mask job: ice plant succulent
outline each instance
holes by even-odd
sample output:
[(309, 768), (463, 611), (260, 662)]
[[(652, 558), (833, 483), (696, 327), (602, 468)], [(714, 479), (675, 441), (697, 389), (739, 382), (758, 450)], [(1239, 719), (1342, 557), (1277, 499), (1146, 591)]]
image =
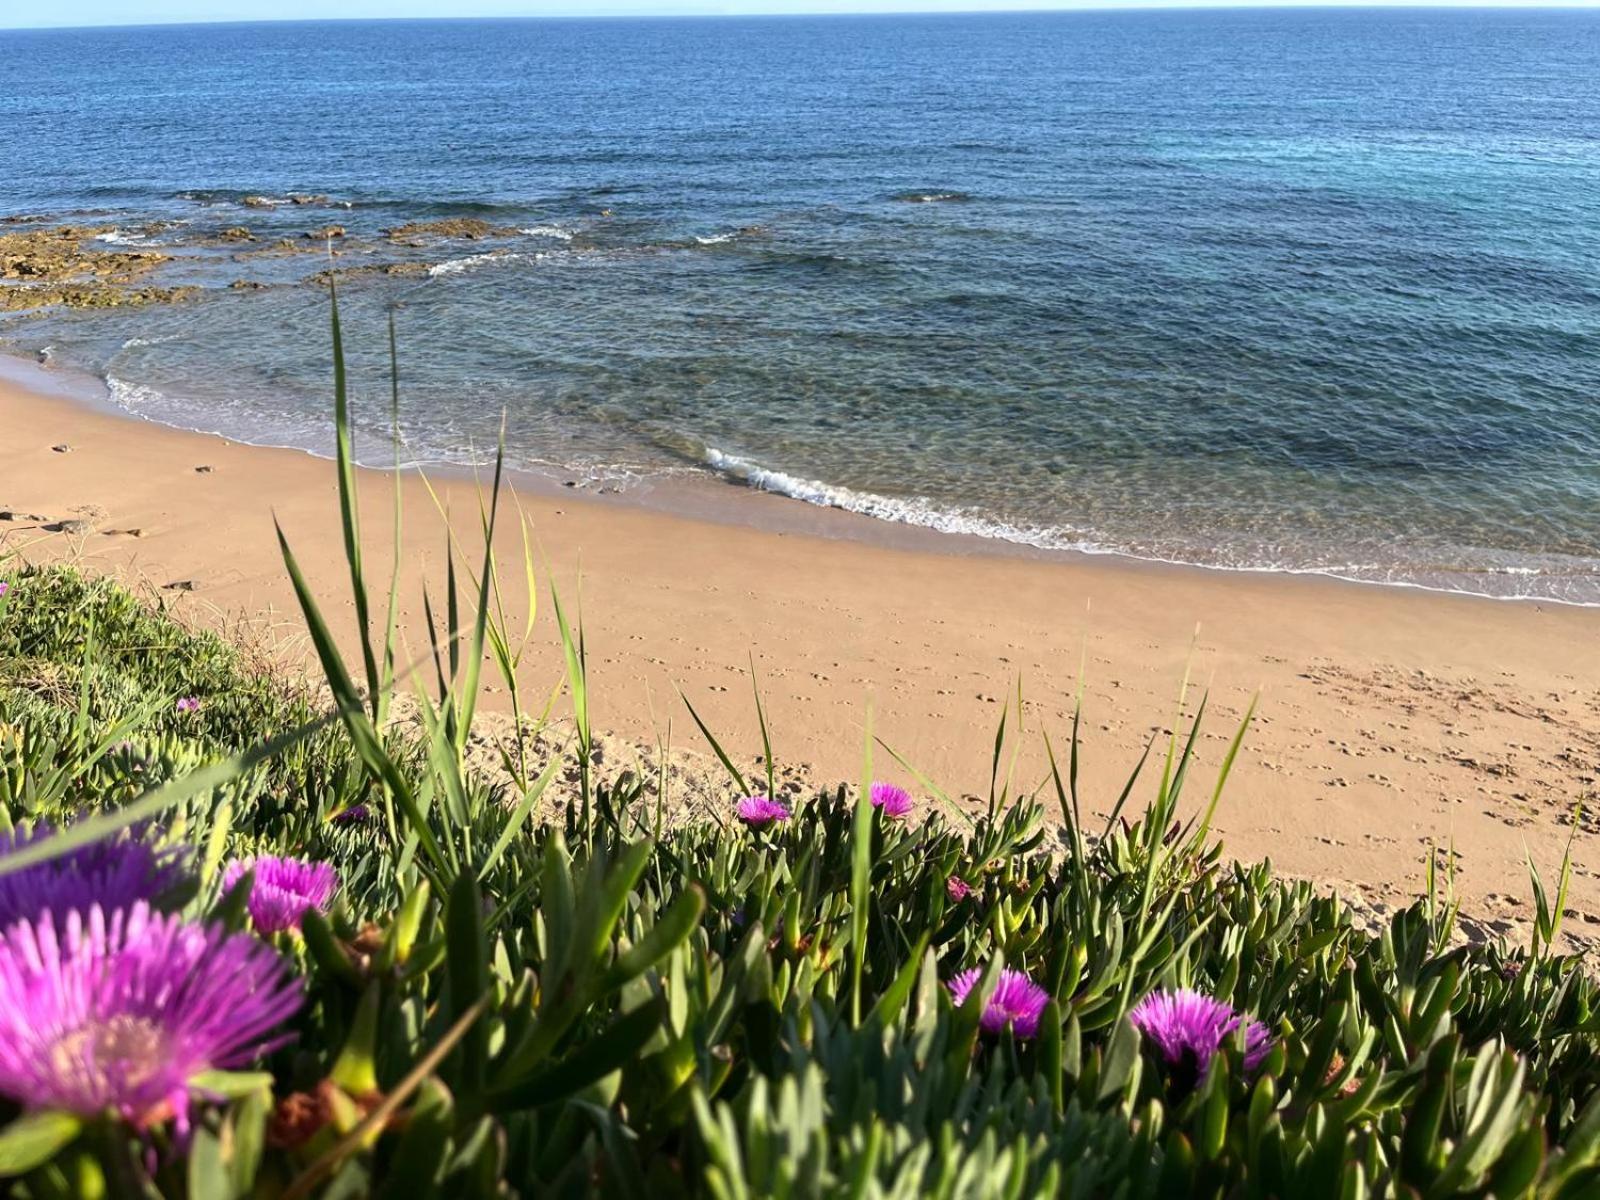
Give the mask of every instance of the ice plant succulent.
[(337, 888), (337, 876), (330, 864), (285, 857), (263, 856), (252, 860), (236, 860), (225, 870), (222, 882), (223, 894), (231, 891), (247, 872), (255, 871), (247, 907), (254, 925), (260, 933), (268, 934), (299, 928), (305, 912), (312, 908), (324, 909)]
[(791, 814), (786, 806), (764, 795), (755, 795), (741, 798), (735, 806), (738, 818), (748, 825), (758, 828), (777, 822), (788, 820)]
[(99, 908), (18, 922), (0, 934), (0, 1092), (30, 1109), (57, 1109), (93, 1118), (109, 1111), (142, 1129), (176, 1118), (180, 1130), (187, 1127), (191, 1079), (205, 1071), (243, 1067), (286, 1039), (274, 1033), (300, 1007), (302, 986), (272, 949), (253, 938), (155, 913), (144, 902), (108, 913)]
[[(173, 893), (183, 882), (188, 851), (182, 847), (160, 848), (152, 844), (147, 827), (137, 827), (125, 833), (101, 839), (0, 876), (0, 929), (47, 912), (62, 916), (71, 911), (86, 911), (96, 903), (107, 911), (127, 907), (138, 901), (158, 902)], [(0, 862), (23, 850), (39, 845), (58, 835), (51, 825), (41, 822), (26, 830), (0, 834)]]
[[(1039, 1019), (1050, 998), (1044, 988), (1034, 983), (1024, 972), (1003, 968), (993, 993), (989, 998), (980, 1019), (980, 1027), (986, 1032), (998, 1034), (1009, 1025), (1017, 1039), (1033, 1038), (1038, 1030)], [(983, 973), (980, 968), (972, 968), (957, 975), (947, 983), (953, 1001), (958, 1007), (964, 1004), (972, 990), (979, 982)]]
[(176, 704), (176, 711), (180, 714), (186, 714), (196, 712), (200, 709), (200, 701), (198, 697), (192, 696), (179, 698)]
[(1150, 993), (1128, 1013), (1130, 1021), (1157, 1050), (1167, 1066), (1172, 1080), (1182, 1088), (1191, 1089), (1203, 1080), (1215, 1055), (1242, 1023), (1245, 1027), (1245, 1069), (1253, 1071), (1271, 1049), (1272, 1039), (1263, 1023), (1240, 1015), (1228, 1004), (1191, 988)]
[(913, 797), (904, 789), (888, 782), (878, 781), (871, 784), (870, 797), (872, 805), (880, 809), (885, 817), (900, 819), (908, 817), (914, 806)]

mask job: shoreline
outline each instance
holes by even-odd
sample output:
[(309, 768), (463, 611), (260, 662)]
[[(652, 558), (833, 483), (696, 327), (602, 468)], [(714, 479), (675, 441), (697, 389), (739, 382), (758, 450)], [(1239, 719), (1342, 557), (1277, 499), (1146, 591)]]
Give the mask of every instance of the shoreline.
[[(1499, 602), (1600, 610), (1600, 600), (1485, 592), (1407, 579), (1371, 579), (1320, 568), (1230, 565), (1145, 556), (1121, 549), (1043, 546), (1024, 540), (940, 528), (927, 523), (887, 518), (770, 489), (708, 467), (686, 468), (681, 477), (654, 476), (628, 487), (613, 487), (604, 479), (568, 482), (571, 473), (551, 465), (543, 468), (507, 467), (505, 477), (516, 489), (552, 499), (574, 494), (669, 516), (761, 531), (855, 541), (886, 548), (1067, 563), (1093, 562), (1129, 568), (1318, 580), (1343, 586), (1416, 591), (1436, 595)], [(99, 414), (266, 451), (300, 454), (315, 461), (330, 462), (332, 455), (300, 444), (251, 440), (220, 431), (174, 424), (130, 409), (111, 396), (104, 380), (91, 372), (69, 367), (66, 371), (0, 351), (0, 386), (56, 397)], [(492, 467), (492, 462), (475, 467), (455, 461), (419, 459), (402, 465), (401, 471), (469, 482)], [(392, 466), (368, 462), (361, 469), (381, 473), (392, 471)]]
[[(704, 747), (674, 690), (678, 686), (739, 760), (759, 747), (746, 652), (754, 657), (778, 757), (823, 784), (859, 774), (868, 697), (876, 733), (955, 797), (986, 795), (995, 725), (1020, 683), (1027, 712), (1015, 787), (1030, 790), (1047, 777), (1039, 727), (1063, 746), (1083, 666), (1085, 810), (1106, 812), (1148, 737), (1164, 737), (1185, 669), (1212, 698), (1189, 803), (1203, 799), (1237, 722), (1259, 688), (1262, 700), (1217, 817), (1229, 854), (1247, 861), (1270, 856), (1281, 871), (1393, 903), (1418, 891), (1429, 847), (1454, 845), (1466, 908), (1484, 921), (1520, 921), (1531, 912), (1523, 840), (1548, 879), (1559, 863), (1573, 803), (1600, 779), (1600, 612), (1542, 601), (1511, 605), (1465, 595), (1296, 575), (1212, 570), (1087, 554), (1019, 553), (928, 529), (888, 540), (868, 533), (910, 529), (741, 487), (739, 519), (716, 521), (518, 478), (514, 490), (535, 531), (541, 610), (522, 680), (541, 699), (561, 673), (548, 611), (549, 565), (567, 603), (576, 608), (580, 565), (597, 728), (649, 746), (670, 729), (673, 746)], [(350, 643), (331, 466), (305, 451), (259, 448), (19, 388), (0, 376), (0, 415), (10, 435), (0, 453), (0, 509), (46, 521), (0, 520), (0, 548), (145, 580), (159, 598), (195, 622), (251, 627), (291, 660), (305, 655), (299, 620), (271, 532), (275, 511), (344, 644)], [(402, 627), (412, 658), (427, 644), (419, 601), (424, 577), (437, 589), (445, 530), (420, 479), (406, 471)], [(387, 579), (389, 472), (361, 471), (372, 576)], [(1600, 933), (1600, 876), (1582, 866), (1589, 834), (1579, 833), (1572, 899), (1577, 933)], [(478, 514), (470, 473), (429, 473), (470, 548)], [(517, 562), (522, 548), (508, 522), (498, 546), (503, 562)], [(878, 775), (914, 782), (879, 750)], [(64, 519), (89, 523), (75, 534), (45, 529)], [(508, 588), (507, 611), (522, 612), (520, 582)], [(769, 528), (765, 510), (781, 507), (791, 519)], [(1134, 793), (1147, 799), (1155, 772)]]

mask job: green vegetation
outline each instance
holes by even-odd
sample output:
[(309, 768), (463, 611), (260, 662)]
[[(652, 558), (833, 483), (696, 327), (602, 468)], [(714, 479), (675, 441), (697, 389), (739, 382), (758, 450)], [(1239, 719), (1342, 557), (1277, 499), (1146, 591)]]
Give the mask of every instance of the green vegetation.
[[(1008, 730), (1000, 729), (988, 810), (970, 819), (930, 787), (915, 820), (896, 820), (868, 800), (876, 742), (865, 745), (861, 792), (820, 795), (762, 826), (738, 820), (733, 802), (760, 787), (732, 766), (726, 815), (708, 823), (667, 827), (635, 776), (595, 777), (586, 752), (600, 698), (587, 693), (583, 631), (553, 591), (550, 622), (565, 651), (579, 799), (558, 809), (544, 794), (557, 769), (514, 738), (492, 780), (473, 775), (465, 753), (485, 655), (511, 683), (518, 657), (491, 557), (453, 564), (441, 596), (429, 600), (436, 638), (420, 689), (421, 738), (387, 733), (387, 698), (414, 685), (393, 655), (393, 606), (362, 569), (342, 370), (338, 370), (339, 463), (352, 591), (367, 636), (347, 666), (285, 544), (332, 706), (257, 671), (217, 638), (188, 633), (112, 585), (65, 570), (12, 569), (0, 605), (0, 815), (19, 832), (0, 860), (0, 886), (137, 838), (192, 848), (161, 907), (270, 943), (305, 989), (285, 1042), (245, 1068), (188, 1079), (190, 1111), (85, 1112), (14, 1091), (0, 1117), (0, 1167), (14, 1196), (753, 1197), (1574, 1197), (1600, 1195), (1600, 995), (1578, 961), (1555, 952), (1568, 861), (1527, 947), (1453, 946), (1449, 881), (1429, 879), (1428, 898), (1369, 936), (1336, 900), (1225, 860), (1204, 817), (1182, 821), (1180, 799), (1193, 783), (1193, 728), (1134, 776), (1105, 828), (1084, 829), (1077, 790), (1079, 730), (1057, 731), (1057, 778), (1045, 797), (1014, 796), (1004, 780)], [(1176, 1055), (1127, 1016), (1152, 991), (1199, 990), (1264, 1023), (1267, 1042), (1224, 1030), (1213, 1053)], [(267, 854), (324, 862), (338, 871), (338, 894), (291, 929), (269, 930), (251, 876), (224, 885), (225, 863)], [(75, 1070), (145, 1067), (121, 1026), (94, 1029), (95, 1064), (69, 1028), (44, 1034)], [(1022, 971), (1044, 994), (1036, 1029), (990, 1020), (1002, 968)], [(0, 1003), (17, 1000), (7, 981), (19, 935), (0, 937)], [(1042, 852), (1047, 805), (1062, 823), (1062, 854)], [(972, 967), (980, 980), (958, 1007), (947, 983)], [(482, 511), (486, 546), (499, 519), (498, 479)], [(20, 836), (35, 821), (62, 830), (39, 842)]]

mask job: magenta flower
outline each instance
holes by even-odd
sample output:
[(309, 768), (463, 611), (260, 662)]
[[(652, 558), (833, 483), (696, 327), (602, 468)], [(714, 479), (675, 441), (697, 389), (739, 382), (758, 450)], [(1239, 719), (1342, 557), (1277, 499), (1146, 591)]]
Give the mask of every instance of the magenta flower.
[(198, 697), (188, 696), (179, 699), (176, 704), (176, 711), (180, 714), (185, 714), (199, 711), (201, 705)]
[(330, 818), (333, 823), (344, 825), (365, 824), (370, 818), (370, 810), (366, 804), (357, 803), (346, 808), (335, 814)]
[(269, 934), (300, 927), (305, 912), (310, 908), (324, 909), (337, 889), (337, 876), (330, 864), (283, 857), (263, 856), (253, 860), (233, 861), (223, 873), (222, 892), (227, 895), (247, 872), (254, 871), (253, 887), (246, 904), (254, 926), (260, 933)]
[(190, 1081), (203, 1071), (244, 1067), (287, 1039), (272, 1034), (301, 1004), (301, 980), (290, 978), (280, 957), (256, 939), (154, 913), (142, 901), (127, 910), (41, 915), (36, 922), (20, 921), (0, 935), (0, 1092), (31, 1109), (64, 1109), (90, 1118), (111, 1110), (140, 1128), (177, 1118), (180, 1130), (187, 1129)]
[(2, 598), (8, 594), (10, 589), (10, 584), (6, 581), (0, 580), (0, 598)]
[(1129, 1020), (1158, 1050), (1176, 1083), (1187, 1090), (1197, 1086), (1204, 1078), (1216, 1053), (1241, 1023), (1245, 1023), (1245, 1069), (1254, 1072), (1273, 1045), (1265, 1024), (1237, 1013), (1229, 1004), (1192, 989), (1152, 992), (1129, 1012)]
[(885, 817), (903, 819), (910, 814), (914, 806), (913, 798), (906, 790), (890, 783), (879, 781), (871, 784), (870, 797), (872, 805), (880, 809)]
[[(183, 847), (157, 848), (147, 839), (145, 828), (137, 827), (0, 876), (0, 929), (20, 920), (32, 920), (47, 912), (63, 916), (70, 911), (85, 912), (96, 903), (107, 911), (130, 906), (137, 901), (158, 902), (175, 891), (184, 879), (188, 851)], [(51, 826), (41, 821), (29, 830), (0, 834), (0, 863), (12, 854), (57, 836)]]
[(959, 902), (972, 894), (973, 888), (958, 876), (952, 875), (947, 878), (945, 887), (948, 897), (953, 901)]
[(753, 827), (760, 828), (776, 822), (786, 821), (790, 818), (790, 811), (786, 806), (763, 795), (755, 795), (740, 799), (736, 805), (736, 812), (740, 820)]
[[(980, 1026), (986, 1032), (998, 1034), (1009, 1024), (1017, 1038), (1032, 1038), (1037, 1032), (1039, 1019), (1050, 998), (1045, 989), (1032, 982), (1025, 973), (1003, 968), (997, 986), (988, 1000), (980, 1020)], [(982, 969), (972, 968), (956, 976), (947, 983), (954, 1005), (961, 1006), (981, 979)]]

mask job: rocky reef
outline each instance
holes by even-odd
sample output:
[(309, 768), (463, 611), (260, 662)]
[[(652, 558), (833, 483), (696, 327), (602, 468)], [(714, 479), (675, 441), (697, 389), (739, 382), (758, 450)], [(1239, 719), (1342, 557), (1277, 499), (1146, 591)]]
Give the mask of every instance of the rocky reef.
[(115, 227), (68, 225), (28, 227), (0, 235), (0, 311), (16, 311), (58, 305), (74, 308), (92, 308), (172, 302), (193, 293), (197, 289), (185, 287), (172, 288), (140, 285), (143, 276), (172, 257), (155, 250), (113, 248), (95, 243), (94, 238), (114, 231)]
[(412, 222), (383, 231), (391, 242), (409, 245), (422, 245), (428, 239), (451, 238), (473, 240), (494, 237), (516, 237), (520, 232), (517, 228), (495, 226), (479, 218), (446, 218), (437, 220)]

